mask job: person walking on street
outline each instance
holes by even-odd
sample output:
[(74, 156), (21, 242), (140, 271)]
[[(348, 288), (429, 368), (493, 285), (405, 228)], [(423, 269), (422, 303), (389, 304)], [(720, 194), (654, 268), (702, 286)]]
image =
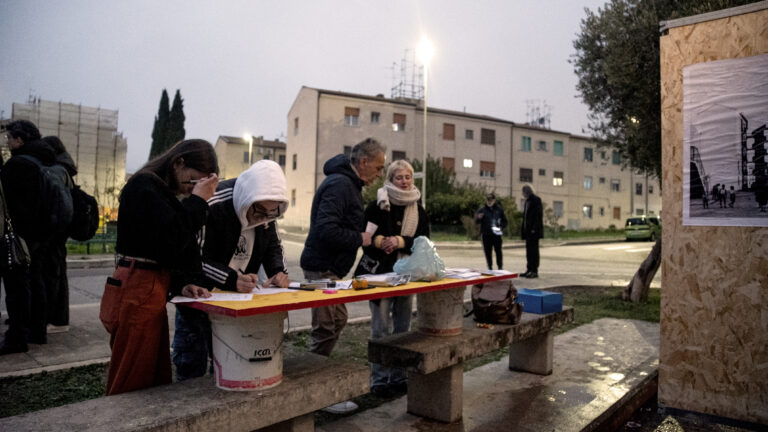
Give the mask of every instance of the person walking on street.
[[(282, 170), (278, 164), (271, 160), (259, 160), (235, 179), (221, 181), (216, 192), (208, 202), (209, 210), (205, 228), (198, 236), (198, 242), (202, 244), (204, 278), (201, 286), (207, 289), (215, 287), (230, 291), (250, 293), (257, 284), (259, 268), (263, 265), (268, 280), (262, 285), (287, 288), (290, 282), (285, 265), (283, 250), (277, 230), (277, 219), (284, 214), (288, 206), (286, 181)], [(212, 356), (212, 336), (210, 320), (207, 313), (196, 309), (177, 305), (176, 311), (172, 361), (176, 367), (177, 381), (203, 376), (209, 369), (209, 360)]]
[(196, 284), (202, 274), (201, 258), (196, 235), (205, 222), (208, 211), (207, 200), (213, 196), (218, 182), (218, 168), (216, 154), (211, 144), (199, 138), (179, 142), (164, 153), (146, 163), (123, 187), (119, 200), (116, 249), (116, 268), (112, 276), (108, 278), (100, 307), (100, 319), (110, 335), (111, 356), (108, 373), (107, 396), (154, 386), (172, 383), (168, 321), (166, 310), (167, 298), (179, 294), (195, 297), (204, 295), (206, 290)]
[[(419, 236), (429, 237), (430, 231), (426, 212), (419, 202), (421, 195), (419, 189), (413, 185), (413, 167), (406, 160), (398, 160), (391, 163), (387, 170), (387, 180), (377, 193), (377, 199), (369, 204), (365, 211), (365, 221), (376, 225), (372, 244), (363, 248), (364, 253), (355, 272), (356, 277), (362, 274), (379, 274), (392, 272), (396, 261), (409, 255), (415, 238)], [(371, 312), (371, 338), (376, 339), (393, 334), (407, 332), (410, 328), (413, 300), (413, 295), (406, 295), (368, 301)], [(405, 369), (371, 363), (371, 393), (378, 397), (387, 398), (407, 392), (407, 375)]]
[(539, 239), (543, 238), (543, 211), (541, 199), (535, 193), (534, 188), (529, 184), (525, 184), (522, 189), (522, 193), (525, 200), (523, 215), (523, 221), (521, 231), (521, 237), (526, 241), (526, 261), (527, 271), (520, 276), (530, 278), (537, 278), (540, 259), (539, 252)]
[(736, 198), (734, 187), (735, 186), (731, 186), (729, 192), (728, 190), (729, 206), (730, 208), (734, 208), (734, 206)]
[[(310, 217), (310, 228), (300, 260), (305, 279), (312, 280), (327, 278), (338, 279), (345, 277), (355, 263), (358, 247), (370, 246), (372, 235), (365, 231), (365, 221), (362, 194), (362, 187), (373, 182), (382, 175), (385, 164), (385, 148), (373, 138), (368, 138), (353, 147), (349, 158), (340, 154), (328, 160), (324, 165), (323, 171), (326, 176), (314, 195)], [(312, 308), (311, 352), (325, 356), (330, 355), (347, 321), (346, 305), (342, 304)], [(358, 408), (353, 402), (347, 401), (325, 408), (333, 413), (348, 412)]]
[(496, 261), (498, 269), (503, 269), (502, 243), (503, 229), (507, 226), (508, 222), (502, 207), (496, 200), (495, 194), (491, 193), (486, 196), (486, 204), (475, 212), (475, 222), (481, 226), (481, 231), (482, 243), (489, 271), (493, 269), (492, 250), (496, 252)]

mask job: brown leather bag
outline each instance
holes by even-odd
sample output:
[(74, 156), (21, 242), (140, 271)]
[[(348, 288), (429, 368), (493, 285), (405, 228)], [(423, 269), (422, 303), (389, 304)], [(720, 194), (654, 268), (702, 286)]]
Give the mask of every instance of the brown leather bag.
[(517, 291), (510, 280), (474, 285), (472, 288), (472, 293), (471, 297), (473, 306), (473, 311), (476, 321), (484, 323), (511, 324), (519, 324), (522, 313), (523, 305), (517, 301)]

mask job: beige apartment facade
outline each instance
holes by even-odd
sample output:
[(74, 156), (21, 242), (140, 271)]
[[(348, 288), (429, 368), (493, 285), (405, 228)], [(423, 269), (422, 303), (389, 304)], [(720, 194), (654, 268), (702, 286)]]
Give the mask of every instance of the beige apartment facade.
[(274, 160), (285, 170), (286, 158), (286, 144), (278, 140), (265, 140), (263, 136), (255, 137), (251, 137), (251, 145), (245, 138), (241, 137), (225, 136), (223, 135), (218, 137), (214, 147), (217, 157), (220, 171), (219, 174), (220, 178), (225, 179), (235, 178), (249, 167), (253, 163), (259, 160), (265, 159)]
[[(559, 216), (558, 223), (572, 229), (608, 228), (611, 224), (620, 228), (628, 216), (635, 214), (661, 214), (661, 200), (657, 181), (634, 175), (627, 169), (622, 169), (621, 162), (610, 149), (599, 149), (589, 138), (521, 124), (488, 116), (433, 108), (427, 108), (427, 154), (455, 172), (457, 180), (481, 184), (500, 196), (512, 196), (521, 207), (521, 188), (524, 183), (532, 184), (546, 206), (553, 209)], [(424, 119), (423, 101), (395, 99), (302, 87), (288, 114), (288, 126), (286, 175), (291, 206), (285, 217), (284, 225), (308, 228), (313, 194), (324, 178), (323, 165), (328, 159), (340, 153), (348, 153), (355, 144), (370, 136), (380, 141), (387, 147), (387, 162), (397, 159), (423, 160)], [(641, 194), (636, 196), (635, 182), (640, 182)]]
[(95, 196), (107, 219), (116, 219), (119, 193), (126, 181), (126, 166), (127, 140), (118, 129), (118, 111), (39, 99), (35, 99), (25, 104), (16, 102), (12, 106), (12, 120), (28, 120), (35, 123), (43, 136), (54, 135), (59, 137), (74, 160), (78, 170), (75, 180), (84, 191)]

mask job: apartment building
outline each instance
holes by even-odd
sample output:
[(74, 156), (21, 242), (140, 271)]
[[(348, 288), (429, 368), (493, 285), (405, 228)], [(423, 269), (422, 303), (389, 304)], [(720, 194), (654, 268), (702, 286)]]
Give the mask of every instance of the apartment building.
[[(622, 168), (618, 154), (608, 149), (601, 149), (588, 137), (526, 125), (488, 116), (427, 107), (426, 147), (429, 156), (440, 160), (443, 166), (454, 171), (458, 180), (482, 184), (500, 196), (513, 196), (520, 207), (522, 202), (521, 189), (524, 183), (532, 184), (546, 205), (559, 217), (558, 223), (572, 229), (620, 227), (626, 218), (635, 214), (661, 214), (661, 196), (657, 180), (642, 177)], [(302, 87), (288, 113), (287, 163), (286, 172), (291, 206), (285, 217), (284, 225), (308, 228), (313, 194), (325, 176), (322, 171), (323, 163), (336, 154), (349, 152), (354, 144), (370, 136), (380, 141), (387, 147), (387, 162), (398, 159), (423, 160), (424, 123), (423, 100), (397, 99)]]
[(95, 196), (102, 208), (103, 214), (112, 219), (116, 219), (119, 193), (126, 181), (126, 163), (127, 141), (118, 130), (118, 111), (39, 99), (35, 99), (27, 103), (12, 103), (12, 120), (28, 120), (35, 123), (43, 136), (54, 135), (59, 137), (74, 160), (78, 169), (78, 175), (74, 178), (84, 191)]
[(220, 173), (220, 178), (228, 179), (236, 177), (258, 160), (267, 159), (276, 161), (285, 172), (286, 156), (286, 144), (278, 140), (265, 140), (262, 136), (256, 137), (252, 137), (250, 142), (243, 137), (223, 136), (219, 136), (214, 146), (218, 161)]

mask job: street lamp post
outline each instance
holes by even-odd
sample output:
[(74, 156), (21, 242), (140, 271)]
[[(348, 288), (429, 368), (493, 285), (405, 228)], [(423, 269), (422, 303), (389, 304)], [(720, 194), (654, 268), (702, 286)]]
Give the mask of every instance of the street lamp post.
[(430, 62), (434, 52), (434, 48), (430, 40), (423, 36), (417, 48), (417, 53), (423, 63), (424, 69), (424, 89), (423, 122), (423, 148), (422, 171), (423, 178), (422, 181), (422, 198), (423, 206), (426, 211), (427, 203), (427, 191), (426, 187), (427, 179), (427, 133), (428, 77), (428, 70)]

